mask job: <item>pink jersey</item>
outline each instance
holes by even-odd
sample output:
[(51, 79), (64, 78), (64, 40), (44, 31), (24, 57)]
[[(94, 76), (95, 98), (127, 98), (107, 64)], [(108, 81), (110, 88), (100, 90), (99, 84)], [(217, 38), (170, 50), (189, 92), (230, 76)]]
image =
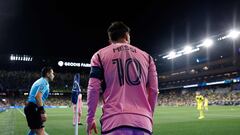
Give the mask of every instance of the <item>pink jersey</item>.
[(157, 74), (155, 65), (153, 60), (151, 56), (145, 52), (133, 46), (126, 43), (115, 43), (117, 44), (112, 44), (100, 50), (93, 55), (91, 62), (92, 70), (91, 68), (90, 78), (88, 86), (88, 97), (87, 101), (88, 107), (87, 123), (90, 124), (93, 122), (96, 110), (99, 97), (99, 91), (101, 90), (101, 86), (102, 80), (105, 81), (106, 86), (103, 94), (103, 114), (101, 118), (102, 129), (102, 133), (110, 131), (115, 128), (123, 126), (128, 126), (142, 128), (152, 132), (153, 120), (153, 114), (155, 106), (157, 100), (158, 86)]

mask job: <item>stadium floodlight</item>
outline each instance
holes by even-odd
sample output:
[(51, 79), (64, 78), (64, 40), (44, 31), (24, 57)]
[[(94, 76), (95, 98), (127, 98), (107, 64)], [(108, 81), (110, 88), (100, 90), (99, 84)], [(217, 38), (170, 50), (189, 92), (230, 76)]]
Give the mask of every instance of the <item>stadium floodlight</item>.
[(235, 39), (239, 37), (240, 33), (239, 31), (235, 30), (230, 30), (229, 34), (226, 36), (231, 38), (234, 39)]
[(176, 56), (176, 52), (175, 51), (171, 51), (168, 55), (169, 58), (174, 58)]
[(211, 82), (206, 84), (207, 86), (211, 85), (224, 84), (226, 82), (224, 81), (220, 81), (216, 82)]
[(168, 57), (168, 55), (166, 55), (162, 57), (164, 59)]
[(10, 59), (11, 61), (15, 60), (15, 57), (12, 55), (11, 54)]
[(64, 61), (59, 61), (58, 64), (61, 68), (62, 67), (64, 63), (62, 62)]
[(200, 62), (199, 59), (196, 59), (196, 62), (199, 63)]
[(208, 47), (212, 46), (214, 42), (212, 41), (214, 40), (208, 38), (204, 40), (203, 45), (204, 46), (208, 48)]
[(238, 81), (235, 79), (233, 79), (233, 82), (236, 83)]
[(194, 73), (195, 73), (195, 70), (193, 69), (189, 72)]
[(184, 54), (188, 54), (192, 52), (192, 47), (190, 45), (186, 45), (188, 46), (185, 46), (183, 52)]
[(171, 57), (175, 56), (176, 53), (173, 51), (170, 52), (166, 55), (162, 57), (163, 59), (168, 58), (169, 59)]
[(175, 51), (171, 51), (168, 53), (169, 54), (162, 57), (163, 59), (167, 58), (169, 60), (170, 59), (174, 59), (174, 58), (182, 56), (182, 51), (176, 53)]
[(173, 59), (179, 57), (183, 55), (182, 53), (178, 53), (174, 55), (171, 57), (166, 58), (169, 60), (169, 59)]
[(11, 54), (10, 57), (10, 61), (24, 61), (22, 62), (28, 61), (32, 61), (33, 59), (34, 58), (28, 55), (23, 55)]
[(174, 52), (176, 51), (171, 51), (168, 55), (167, 59), (169, 60), (172, 59), (182, 56), (182, 53), (177, 52), (179, 53)]
[(189, 88), (198, 87), (198, 84), (190, 84), (192, 85), (186, 85), (182, 87), (184, 88)]
[(204, 69), (202, 70), (206, 70), (210, 69), (206, 66), (202, 68)]

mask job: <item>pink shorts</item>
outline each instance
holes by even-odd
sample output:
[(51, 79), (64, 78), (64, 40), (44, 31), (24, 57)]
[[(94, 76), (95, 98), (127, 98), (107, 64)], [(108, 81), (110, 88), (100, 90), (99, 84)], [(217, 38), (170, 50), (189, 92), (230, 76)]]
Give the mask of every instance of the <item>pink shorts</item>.
[(114, 130), (110, 132), (105, 134), (104, 133), (101, 135), (151, 135), (151, 134), (150, 132), (146, 130), (146, 131), (142, 129), (127, 127), (121, 127), (123, 128), (119, 128)]

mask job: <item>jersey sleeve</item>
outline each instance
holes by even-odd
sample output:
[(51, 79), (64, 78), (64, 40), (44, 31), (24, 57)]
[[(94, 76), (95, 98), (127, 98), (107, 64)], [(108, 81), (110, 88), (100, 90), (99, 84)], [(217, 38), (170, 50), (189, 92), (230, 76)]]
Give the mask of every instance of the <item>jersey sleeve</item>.
[(92, 58), (91, 61), (91, 65), (90, 78), (95, 78), (101, 80), (103, 79), (104, 72), (103, 67), (101, 61), (100, 55), (99, 53), (95, 53)]
[(153, 113), (154, 111), (157, 100), (158, 88), (158, 80), (156, 68), (155, 64), (151, 56), (149, 56), (149, 73), (148, 78), (147, 87), (149, 94), (149, 100), (148, 98), (152, 111)]
[(91, 125), (95, 119), (95, 115), (98, 102), (99, 98), (99, 94), (101, 86), (101, 81), (103, 78), (103, 69), (100, 62), (100, 56), (97, 52), (96, 54), (94, 54), (91, 60), (91, 65), (90, 78), (88, 83), (87, 98), (87, 104), (88, 108), (87, 110), (88, 112), (86, 121), (88, 125)]
[(42, 83), (36, 87), (39, 87), (37, 88), (37, 92), (41, 92), (43, 94), (46, 90), (46, 86)]

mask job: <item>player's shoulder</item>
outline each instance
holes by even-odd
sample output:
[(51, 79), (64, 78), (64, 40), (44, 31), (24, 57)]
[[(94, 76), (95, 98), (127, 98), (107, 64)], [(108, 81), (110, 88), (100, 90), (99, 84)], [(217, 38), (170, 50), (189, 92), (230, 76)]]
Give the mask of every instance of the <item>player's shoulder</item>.
[(92, 59), (96, 58), (96, 57), (102, 53), (104, 51), (110, 48), (110, 45), (107, 46), (102, 48), (97, 51), (93, 54)]
[(100, 61), (101, 58), (101, 55), (105, 53), (102, 52), (108, 48), (108, 46), (105, 47), (100, 49), (93, 54), (91, 58), (91, 63), (90, 61), (92, 67), (93, 66), (99, 66), (100, 64), (101, 59)]
[[(146, 57), (148, 57), (152, 58), (151, 55), (134, 45), (133, 45), (126, 43), (116, 43), (118, 44), (113, 44), (107, 45), (107, 46), (100, 49), (96, 52), (93, 54), (92, 59), (95, 58), (97, 58), (99, 54), (99, 56), (101, 56), (107, 54), (111, 52), (115, 52), (112, 50), (117, 50), (117, 49), (121, 50), (122, 49), (127, 49), (125, 48), (132, 50), (133, 52), (137, 52), (142, 55)], [(121, 48), (122, 47), (124, 48)]]
[(39, 79), (35, 81), (34, 85), (37, 86), (41, 86), (39, 85), (44, 86), (48, 85), (47, 81), (42, 77), (40, 78)]

